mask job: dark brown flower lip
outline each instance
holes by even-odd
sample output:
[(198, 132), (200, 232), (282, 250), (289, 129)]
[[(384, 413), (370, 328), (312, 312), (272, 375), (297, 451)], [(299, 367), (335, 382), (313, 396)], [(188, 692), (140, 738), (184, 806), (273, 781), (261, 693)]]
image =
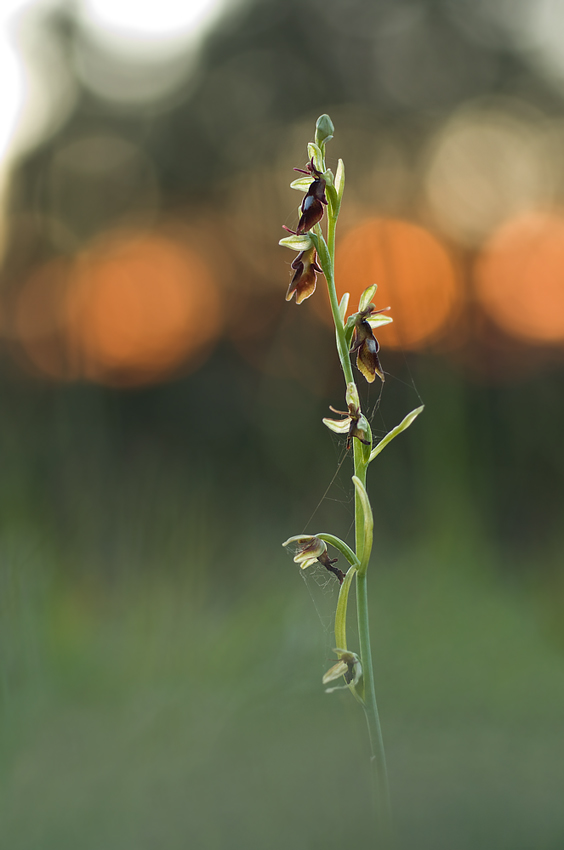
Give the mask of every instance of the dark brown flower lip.
[[(359, 314), (355, 325), (352, 342), (350, 350), (350, 354), (356, 354), (356, 366), (368, 382), (372, 384), (377, 374), (383, 383), (385, 381), (385, 375), (381, 366), (378, 355), (380, 346), (368, 321), (362, 317), (364, 312)], [(377, 311), (370, 311), (369, 315), (373, 313)]]
[(317, 263), (315, 250), (313, 247), (299, 253), (290, 266), (295, 272), (290, 282), (286, 296), (287, 301), (291, 300), (295, 292), (296, 294), (296, 303), (299, 304), (312, 295), (316, 287), (316, 277), (317, 273), (322, 273), (322, 270)]
[(326, 187), (326, 182), (321, 173), (315, 167), (312, 160), (307, 164), (306, 169), (293, 169), (309, 176), (313, 176), (313, 180), (306, 193), (301, 205), (301, 214), (296, 233), (299, 235), (306, 233), (310, 230), (322, 219), (324, 211), (323, 206), (328, 204), (325, 193)]
[(322, 219), (324, 211), (322, 202), (312, 195), (306, 195), (302, 204), (300, 217), (296, 232), (299, 236), (309, 231)]

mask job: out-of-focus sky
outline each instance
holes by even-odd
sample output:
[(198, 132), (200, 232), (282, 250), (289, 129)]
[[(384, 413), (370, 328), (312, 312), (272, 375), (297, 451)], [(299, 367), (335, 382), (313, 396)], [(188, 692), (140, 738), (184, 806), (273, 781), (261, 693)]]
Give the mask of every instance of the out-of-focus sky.
[[(26, 43), (26, 31), (33, 29), (45, 14), (67, 5), (59, 0), (4, 0), (0, 9), (0, 67), (3, 107), (0, 116), (0, 161), (3, 171), (12, 157), (38, 140), (54, 124), (57, 112), (68, 108), (68, 103), (49, 103), (49, 90), (56, 68), (50, 67), (48, 76), (41, 76), (41, 64), (51, 57), (42, 55), (41, 37), (37, 35), (34, 43)], [(161, 0), (157, 3), (126, 0), (78, 0), (74, 5), (78, 19), (90, 37), (103, 43), (105, 48), (143, 63), (174, 59), (190, 42), (194, 42), (221, 12), (227, 0)]]

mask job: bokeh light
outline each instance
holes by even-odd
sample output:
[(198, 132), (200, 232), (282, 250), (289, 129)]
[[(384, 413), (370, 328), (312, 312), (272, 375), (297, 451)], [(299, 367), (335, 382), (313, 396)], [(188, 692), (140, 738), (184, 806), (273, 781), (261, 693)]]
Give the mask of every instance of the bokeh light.
[(18, 153), (31, 149), (44, 138), (53, 133), (67, 116), (75, 102), (76, 91), (73, 79), (68, 75), (63, 58), (52, 40), (42, 37), (42, 21), (56, 5), (57, 0), (4, 0), (0, 5), (0, 78), (2, 82), (2, 110), (0, 116), (0, 167), (4, 160), (10, 160)]
[(518, 105), (492, 101), (488, 104), (468, 104), (440, 130), (433, 144), (426, 181), (428, 200), (434, 219), (442, 231), (464, 245), (475, 247), (503, 221), (534, 206), (548, 203), (552, 199), (555, 183), (554, 158), (547, 156), (550, 135), (548, 123), (539, 115)]
[(74, 261), (53, 260), (33, 272), (19, 293), (15, 311), (15, 331), (31, 364), (42, 373), (57, 379), (85, 378), (114, 385), (133, 385), (161, 380), (182, 366), (185, 371), (196, 368), (212, 349), (222, 327), (221, 303), (215, 282), (205, 260), (192, 249), (165, 235), (117, 232), (106, 235)]
[(156, 4), (147, 0), (135, 3), (130, 0), (83, 0), (83, 14), (90, 27), (100, 30), (103, 37), (121, 41), (121, 48), (142, 49), (159, 41), (176, 42), (180, 39), (184, 40), (187, 34), (192, 32), (201, 22), (218, 10), (221, 0), (161, 0)]
[(178, 90), (185, 88), (188, 71), (192, 69), (198, 54), (197, 46), (205, 32), (220, 13), (222, 6), (221, 0), (166, 0), (156, 3), (145, 0), (135, 3), (125, 0), (83, 0), (79, 8), (80, 36), (74, 50), (74, 63), (81, 81), (98, 96), (123, 106), (144, 103), (163, 107)]
[(531, 341), (550, 344), (564, 341), (564, 213), (531, 212), (506, 223), (493, 235), (484, 248), (476, 268), (476, 284), (482, 305), (494, 321), (509, 334)]
[(351, 292), (350, 311), (356, 310), (362, 291), (374, 282), (379, 286), (374, 300), (378, 309), (390, 306), (394, 322), (380, 329), (379, 333), (387, 346), (415, 350), (438, 336), (458, 307), (460, 296), (459, 282), (452, 263), (444, 247), (430, 232), (415, 224), (396, 219), (373, 218), (365, 221), (348, 232), (338, 244), (336, 263), (336, 281), (339, 298), (346, 291)]
[(79, 342), (85, 357), (84, 369), (87, 376), (116, 383), (135, 383), (161, 378), (180, 364), (189, 361), (200, 364), (203, 351), (208, 350), (217, 338), (221, 328), (220, 301), (214, 281), (206, 263), (195, 252), (171, 239), (151, 234), (133, 236), (113, 234), (80, 258), (70, 302), (69, 314), (71, 331)]

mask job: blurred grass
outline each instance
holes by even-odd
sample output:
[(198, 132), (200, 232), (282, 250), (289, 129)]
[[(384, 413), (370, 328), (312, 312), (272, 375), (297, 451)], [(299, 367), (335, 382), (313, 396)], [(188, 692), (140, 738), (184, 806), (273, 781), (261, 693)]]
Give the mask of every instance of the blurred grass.
[[(370, 846), (371, 824), (364, 718), (347, 694), (324, 695), (320, 676), (334, 661), (331, 616), (336, 600), (335, 582), (322, 574), (302, 582), (300, 572), (282, 550), (281, 541), (301, 529), (335, 471), (342, 447), (314, 430), (327, 404), (291, 382), (270, 389), (236, 370), (221, 385), (213, 370), (227, 370), (221, 358), (183, 384), (126, 395), (95, 389), (3, 386), (0, 425), (0, 644), (2, 838), (9, 850), (151, 850), (156, 846), (210, 850), (336, 848), (353, 841)], [(560, 502), (541, 487), (524, 532), (517, 528), (512, 502), (503, 502), (494, 486), (505, 442), (508, 463), (526, 443), (517, 432), (492, 433), (478, 424), (489, 408), (433, 365), (416, 378), (428, 407), (419, 424), (382, 457), (369, 482), (378, 521), (377, 554), (372, 565), (371, 596), (376, 674), (398, 829), (404, 849), (560, 850), (564, 843), (562, 706), (564, 702)], [(328, 528), (344, 535), (351, 520), (347, 465), (307, 530)], [(552, 442), (530, 433), (531, 447), (519, 462), (520, 506), (537, 460), (561, 462)], [(378, 431), (395, 425), (409, 407), (394, 387), (374, 423)], [(512, 521), (506, 536), (495, 530), (503, 509)], [(268, 399), (280, 388), (286, 416)], [(499, 443), (487, 452), (488, 435)]]
[[(330, 612), (336, 592), (323, 581), (304, 584), (278, 544), (286, 531), (274, 524), (257, 544), (256, 528), (249, 520), (241, 531), (247, 548), (229, 553), (231, 582), (200, 544), (196, 568), (187, 550), (168, 551), (162, 570), (144, 570), (142, 547), (132, 553), (137, 563), (111, 578), (61, 570), (46, 538), (32, 546), (28, 534), (13, 535), (2, 561), (3, 837), (10, 850), (169, 848), (335, 848), (351, 840), (370, 842), (364, 721), (347, 694), (325, 696), (319, 678), (331, 659), (332, 635), (315, 611)], [(377, 677), (399, 831), (405, 848), (561, 848), (564, 837), (561, 792), (564, 783), (562, 707), (564, 696), (563, 660), (544, 629), (538, 594), (492, 570), (498, 554), (484, 543), (461, 540), (438, 556), (432, 545), (402, 552), (373, 567), (372, 600)], [(202, 519), (187, 517), (188, 539), (202, 530)], [(130, 542), (141, 527), (121, 529)]]

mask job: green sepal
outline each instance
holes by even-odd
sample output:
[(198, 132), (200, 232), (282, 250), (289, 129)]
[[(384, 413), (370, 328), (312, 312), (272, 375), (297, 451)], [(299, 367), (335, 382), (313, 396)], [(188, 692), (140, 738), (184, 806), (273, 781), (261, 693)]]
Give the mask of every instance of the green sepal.
[(331, 169), (327, 169), (322, 176), (326, 183), (326, 189), (334, 188), (334, 177)]
[(372, 301), (372, 299), (377, 289), (377, 285), (374, 284), (365, 289), (360, 298), (359, 303), (359, 312), (366, 311)]
[(290, 188), (302, 191), (307, 192), (314, 178), (312, 177), (305, 177), (305, 176), (295, 180), (290, 183)]
[(322, 423), (332, 431), (339, 434), (348, 434), (350, 427), (350, 417), (347, 417), (341, 420), (336, 420), (329, 418), (323, 418)]
[(376, 328), (393, 322), (393, 318), (391, 316), (383, 314), (376, 314), (367, 318), (367, 321), (371, 328)]
[(286, 247), (298, 252), (311, 249), (313, 243), (309, 233), (297, 235), (291, 235), (280, 240), (279, 241), (279, 245)]
[(310, 160), (313, 159), (313, 164), (316, 170), (322, 174), (325, 170), (325, 166), (323, 154), (320, 148), (316, 143), (310, 142), (308, 145), (308, 157)]
[(424, 409), (424, 404), (408, 414), (404, 419), (383, 438), (382, 438), (371, 452), (369, 458), (369, 462), (373, 461), (380, 452), (397, 436), (409, 427)]

